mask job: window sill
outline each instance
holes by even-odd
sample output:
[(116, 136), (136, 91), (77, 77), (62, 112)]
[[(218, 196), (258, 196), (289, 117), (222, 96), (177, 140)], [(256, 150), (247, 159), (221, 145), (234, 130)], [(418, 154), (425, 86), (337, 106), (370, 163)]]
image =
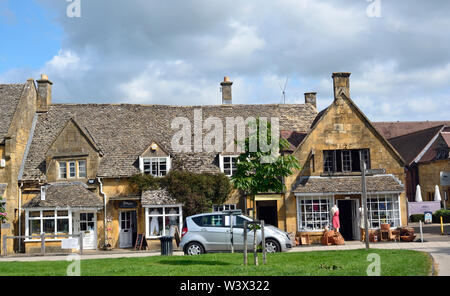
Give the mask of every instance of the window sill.
[[(26, 243), (35, 242), (39, 242), (40, 244), (41, 240), (39, 239), (25, 239), (24, 242)], [(45, 239), (45, 242), (59, 242), (63, 240), (64, 239)]]

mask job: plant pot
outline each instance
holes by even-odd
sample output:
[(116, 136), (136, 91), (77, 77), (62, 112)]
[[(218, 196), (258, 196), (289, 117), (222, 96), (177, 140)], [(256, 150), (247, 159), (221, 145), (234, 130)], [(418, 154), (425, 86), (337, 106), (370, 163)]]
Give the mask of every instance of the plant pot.
[(381, 224), (381, 230), (389, 230), (391, 226), (390, 224)]

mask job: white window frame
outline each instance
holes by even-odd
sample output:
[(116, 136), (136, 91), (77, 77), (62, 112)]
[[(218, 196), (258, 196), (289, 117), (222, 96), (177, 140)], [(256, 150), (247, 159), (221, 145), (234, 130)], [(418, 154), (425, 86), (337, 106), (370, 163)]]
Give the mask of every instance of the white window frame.
[[(29, 222), (35, 220), (40, 220), (40, 234), (44, 233), (43, 228), (44, 220), (54, 220), (54, 231), (52, 235), (72, 235), (72, 211), (68, 209), (44, 209), (34, 210), (26, 209), (25, 212), (25, 236), (31, 236), (30, 233)], [(58, 220), (64, 220), (62, 219), (68, 220), (68, 225), (69, 229), (68, 234), (57, 233)], [(49, 212), (54, 211), (54, 216), (50, 217), (43, 217), (43, 212)], [(57, 211), (67, 211), (69, 215), (65, 216), (58, 216)], [(30, 212), (39, 212), (39, 217), (30, 217)], [(40, 241), (40, 239), (31, 239), (27, 238), (24, 242), (33, 241)], [(61, 239), (55, 239), (44, 239), (47, 241), (61, 241)], [(34, 234), (37, 235), (39, 234)]]
[(225, 170), (224, 166), (225, 160), (223, 159), (228, 158), (236, 158), (236, 161), (238, 161), (238, 159), (239, 155), (219, 155), (219, 163), (220, 171), (226, 175), (226, 176), (231, 177), (233, 174), (233, 169), (238, 169), (236, 168), (238, 167), (234, 168), (233, 163), (233, 161), (230, 162), (230, 174), (225, 174)]
[(237, 208), (237, 204), (224, 204), (220, 205), (213, 205), (213, 212), (220, 212), (228, 210), (236, 210)]
[(157, 162), (158, 167), (157, 171), (158, 170), (157, 174), (149, 174), (155, 177), (160, 177), (165, 176), (160, 174), (160, 167), (159, 169), (160, 164), (160, 160), (164, 159), (166, 162), (166, 175), (170, 172), (171, 168), (171, 158), (170, 156), (168, 157), (139, 157), (139, 166), (141, 173), (145, 174), (144, 167), (144, 163), (149, 160), (151, 161), (151, 163), (156, 160)]
[[(181, 234), (183, 223), (183, 221), (182, 204), (177, 204), (173, 205), (160, 205), (144, 206), (145, 208), (145, 220), (146, 238), (152, 239), (155, 238), (159, 238), (163, 236), (170, 235), (165, 233), (166, 231), (166, 227), (165, 218), (168, 217), (175, 216), (179, 217), (179, 223), (178, 227), (180, 234)], [(162, 217), (163, 228), (163, 235), (156, 236), (152, 235), (150, 235), (150, 218), (152, 217)], [(177, 214), (172, 214), (166, 213), (166, 208), (178, 208), (179, 213)], [(160, 214), (150, 214), (150, 210), (157, 208), (155, 209), (161, 209), (162, 207), (162, 213)]]
[[(87, 178), (87, 161), (85, 160), (78, 160), (77, 162), (78, 174), (78, 178)], [(84, 168), (83, 173), (84, 171), (84, 176), (80, 176), (82, 175), (79, 173), (83, 171), (79, 168), (81, 168), (81, 164), (84, 164)]]
[[(59, 161), (58, 164), (58, 178), (61, 179), (67, 179), (67, 162), (65, 161)], [(63, 177), (61, 173), (62, 165), (63, 163), (65, 166), (65, 176)]]
[[(368, 194), (368, 205), (369, 229), (379, 229), (383, 223), (390, 224), (390, 222), (395, 222), (391, 226), (392, 228), (401, 227), (401, 207), (400, 202), (399, 195), (395, 194)], [(381, 212), (384, 211), (386, 214), (386, 218), (380, 218), (381, 214), (378, 214), (378, 219), (374, 219), (372, 214), (375, 212)], [(393, 208), (389, 211), (387, 208), (387, 199), (390, 199), (393, 204)], [(375, 203), (378, 205), (378, 210), (373, 210), (371, 205)], [(380, 204), (384, 203), (385, 209), (386, 210), (380, 210)], [(385, 202), (381, 202), (380, 198), (384, 199), (385, 197), (386, 201)], [(378, 223), (378, 227), (374, 227), (374, 222)], [(377, 200), (376, 202), (372, 202), (373, 198)], [(395, 216), (395, 212), (397, 212), (397, 217)], [(389, 213), (391, 214), (391, 218), (387, 218), (390, 216)]]
[[(78, 160), (72, 160), (58, 161), (58, 179), (60, 180), (75, 179), (85, 179), (87, 178), (87, 160), (85, 159), (82, 159)], [(84, 163), (85, 167), (85, 173), (86, 175), (84, 177), (80, 177), (80, 163)], [(61, 176), (61, 163), (65, 163), (66, 170), (66, 174), (65, 178)], [(75, 176), (71, 176), (70, 171), (70, 164), (74, 164), (75, 168)]]
[[(306, 219), (304, 222), (302, 219), (302, 213), (306, 211), (306, 202), (302, 209), (301, 200), (319, 200), (319, 207), (321, 206), (320, 200), (324, 199), (328, 200), (327, 211), (322, 213), (319, 208), (320, 220), (318, 220), (321, 225), (323, 222), (327, 222), (328, 226), (332, 225), (331, 209), (334, 203), (334, 195), (316, 195), (314, 196), (298, 196), (297, 199), (297, 228), (299, 232), (312, 232), (323, 231), (324, 227), (308, 229), (306, 227)], [(328, 215), (328, 220), (324, 219), (322, 222), (322, 214)], [(313, 211), (309, 214), (313, 215), (315, 212)]]

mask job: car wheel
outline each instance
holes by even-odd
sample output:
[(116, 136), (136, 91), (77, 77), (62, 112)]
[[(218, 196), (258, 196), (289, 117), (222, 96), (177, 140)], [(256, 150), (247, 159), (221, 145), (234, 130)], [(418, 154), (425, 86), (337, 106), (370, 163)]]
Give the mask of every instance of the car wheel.
[(199, 243), (195, 242), (192, 242), (187, 245), (185, 253), (187, 255), (199, 255), (205, 253), (203, 246)]
[(272, 239), (268, 239), (265, 241), (266, 251), (268, 253), (273, 253), (280, 252), (281, 250), (281, 248), (277, 241), (276, 241)]

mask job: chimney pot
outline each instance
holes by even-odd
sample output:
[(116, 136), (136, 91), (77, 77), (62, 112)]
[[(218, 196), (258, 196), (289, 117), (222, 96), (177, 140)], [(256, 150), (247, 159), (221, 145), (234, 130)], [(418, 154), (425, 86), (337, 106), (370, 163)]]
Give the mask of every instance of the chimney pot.
[(317, 101), (316, 97), (317, 93), (315, 92), (309, 92), (304, 94), (305, 96), (305, 103), (308, 104), (308, 103), (312, 105), (316, 108), (317, 106)]
[(223, 82), (221, 82), (222, 92), (222, 104), (232, 104), (232, 86), (233, 82), (230, 81), (228, 76), (225, 76)]
[(332, 74), (334, 90), (334, 95), (335, 101), (341, 92), (348, 98), (350, 98), (350, 83), (349, 78), (351, 74), (352, 73), (346, 72), (337, 72)]
[(41, 74), (41, 79), (36, 81), (38, 85), (37, 92), (37, 112), (39, 112), (43, 113), (47, 112), (51, 104), (52, 98), (52, 85), (53, 83), (49, 80), (47, 75), (43, 74)]

